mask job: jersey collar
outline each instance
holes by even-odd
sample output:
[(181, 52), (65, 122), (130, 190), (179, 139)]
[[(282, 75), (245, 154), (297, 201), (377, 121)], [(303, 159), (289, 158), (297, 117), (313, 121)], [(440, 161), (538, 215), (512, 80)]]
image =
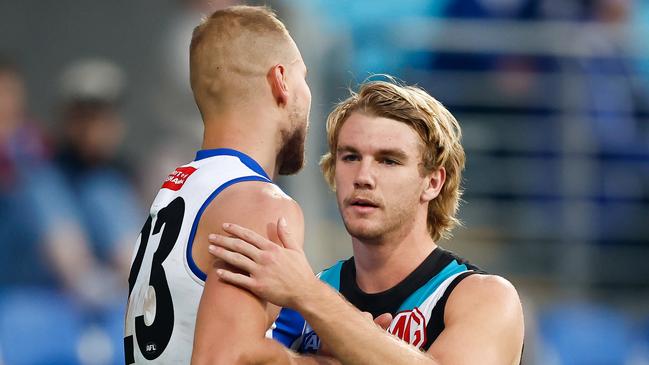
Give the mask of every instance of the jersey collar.
[(247, 155), (239, 151), (233, 149), (223, 148), (219, 148), (215, 149), (206, 149), (197, 151), (195, 161), (197, 161), (215, 156), (226, 155), (238, 157), (246, 166), (255, 172), (271, 181), (270, 178), (260, 165), (254, 159)]

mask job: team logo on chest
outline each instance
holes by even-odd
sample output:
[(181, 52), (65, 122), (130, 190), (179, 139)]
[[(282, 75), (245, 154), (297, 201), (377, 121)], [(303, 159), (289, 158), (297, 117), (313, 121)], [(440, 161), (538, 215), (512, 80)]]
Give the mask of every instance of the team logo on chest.
[(413, 308), (415, 309), (399, 312), (392, 321), (388, 331), (392, 334), (398, 337), (416, 347), (419, 348), (426, 343), (426, 321), (425, 317), (418, 308)]

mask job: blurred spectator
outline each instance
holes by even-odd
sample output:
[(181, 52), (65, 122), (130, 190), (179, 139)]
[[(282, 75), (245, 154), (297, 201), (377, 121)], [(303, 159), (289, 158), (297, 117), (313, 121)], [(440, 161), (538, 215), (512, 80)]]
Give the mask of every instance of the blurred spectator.
[(0, 172), (2, 177), (0, 188), (5, 192), (15, 186), (15, 182), (18, 177), (21, 163), (42, 159), (45, 154), (44, 144), (39, 131), (33, 126), (26, 122), (26, 94), (22, 76), (15, 65), (0, 55), (0, 154)]
[[(64, 186), (62, 177), (50, 163), (50, 152), (46, 145), (44, 136), (36, 124), (28, 121), (26, 114), (26, 94), (22, 78), (17, 67), (6, 61), (2, 61), (0, 67), (0, 133), (2, 182), (0, 184), (0, 235), (3, 245), (1, 280), (4, 285), (55, 286), (59, 284), (72, 289), (78, 277), (59, 277), (51, 271), (48, 257), (49, 247), (68, 245), (69, 248), (78, 242), (77, 225), (65, 208), (65, 204), (70, 198)], [(83, 251), (78, 258), (83, 262)]]
[(118, 151), (123, 138), (125, 125), (118, 111), (119, 100), (122, 95), (125, 77), (121, 69), (109, 62), (101, 60), (84, 60), (72, 65), (64, 72), (61, 80), (60, 135), (54, 162), (62, 177), (68, 199), (60, 201), (57, 207), (59, 211), (63, 211), (76, 223), (70, 231), (75, 238), (74, 244), (58, 242), (50, 245), (49, 256), (58, 273), (68, 282), (72, 281), (77, 292), (90, 303), (102, 307), (110, 307), (122, 302), (133, 243), (142, 220), (142, 212), (127, 168), (118, 160)]
[(39, 240), (42, 238), (47, 223), (40, 219), (39, 204), (43, 202), (39, 193), (39, 176), (49, 172), (46, 161), (48, 153), (42, 133), (34, 123), (28, 122), (26, 110), (26, 92), (22, 76), (17, 66), (4, 57), (0, 57), (0, 241), (2, 245), (2, 255), (0, 255), (0, 285), (28, 283), (42, 283), (47, 281), (48, 275), (42, 268)]
[[(6, 345), (0, 358), (0, 362), (19, 363), (28, 358), (41, 363), (68, 364), (76, 357), (75, 341), (87, 342), (87, 333), (99, 333), (102, 340), (83, 347), (85, 352), (108, 347), (107, 353), (88, 363), (106, 363), (119, 358), (117, 345), (121, 339), (121, 324), (130, 255), (142, 218), (131, 183), (122, 167), (116, 161), (116, 153), (123, 136), (123, 123), (118, 114), (117, 103), (123, 87), (123, 73), (112, 64), (100, 61), (82, 62), (71, 67), (63, 76), (61, 109), (62, 115), (60, 144), (55, 154), (48, 148), (42, 133), (26, 116), (26, 94), (21, 75), (16, 66), (0, 58), (0, 240), (2, 252), (0, 263), (0, 346)], [(13, 346), (26, 338), (15, 331), (18, 326), (26, 337), (31, 332), (47, 333), (48, 327), (65, 328), (66, 338), (51, 339), (53, 353), (42, 349), (33, 353), (21, 346)], [(34, 305), (29, 316), (18, 315), (29, 303), (37, 301), (43, 305)], [(49, 301), (60, 302), (55, 311)], [(75, 326), (69, 328), (68, 324), (74, 316)], [(65, 297), (53, 292), (58, 289)]]
[[(0, 169), (2, 176), (0, 183), (0, 236), (3, 253), (0, 260), (0, 284), (54, 287), (64, 288), (92, 308), (103, 308), (123, 299), (118, 288), (124, 288), (132, 243), (137, 232), (136, 205), (137, 199), (120, 170), (113, 166), (114, 153), (121, 136), (121, 126), (113, 107), (115, 101), (108, 102), (106, 98), (118, 96), (115, 84), (104, 78), (89, 81), (80, 74), (101, 75), (102, 69), (85, 69), (81, 74), (77, 71), (66, 81), (65, 124), (66, 135), (58, 153), (57, 163), (53, 164), (42, 134), (34, 124), (27, 122), (25, 107), (26, 94), (21, 76), (16, 67), (5, 61), (0, 61)], [(101, 86), (103, 94), (92, 94), (97, 85)], [(120, 79), (113, 74), (105, 76), (114, 81)], [(86, 84), (78, 84), (78, 78), (84, 79)]]

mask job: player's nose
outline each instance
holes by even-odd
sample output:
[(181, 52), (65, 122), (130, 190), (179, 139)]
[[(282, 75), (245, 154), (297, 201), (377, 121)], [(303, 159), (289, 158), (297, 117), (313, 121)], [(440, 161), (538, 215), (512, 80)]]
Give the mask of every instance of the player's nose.
[(355, 188), (360, 189), (373, 189), (375, 186), (375, 178), (372, 163), (369, 159), (365, 159), (360, 162), (354, 178), (354, 184)]

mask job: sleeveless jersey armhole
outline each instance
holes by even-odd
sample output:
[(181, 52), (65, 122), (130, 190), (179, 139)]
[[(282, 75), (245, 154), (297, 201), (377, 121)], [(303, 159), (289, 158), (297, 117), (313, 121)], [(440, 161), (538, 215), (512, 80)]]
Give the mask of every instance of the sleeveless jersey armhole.
[(200, 269), (194, 260), (192, 255), (192, 251), (195, 235), (203, 213), (212, 201), (223, 191), (227, 188), (235, 184), (243, 182), (256, 181), (273, 184), (275, 183), (262, 176), (254, 175), (243, 176), (228, 181), (217, 187), (208, 197), (203, 203), (194, 218), (188, 240), (185, 246), (186, 248), (185, 260), (187, 269), (189, 274), (195, 281), (201, 285), (204, 285), (208, 275)]
[(427, 331), (428, 345), (425, 349), (427, 351), (432, 344), (443, 330), (445, 327), (444, 320), (445, 308), (448, 298), (456, 286), (463, 280), (471, 275), (480, 273), (480, 271), (475, 271), (471, 270), (459, 274), (449, 285), (431, 313), (431, 317), (426, 330)]

